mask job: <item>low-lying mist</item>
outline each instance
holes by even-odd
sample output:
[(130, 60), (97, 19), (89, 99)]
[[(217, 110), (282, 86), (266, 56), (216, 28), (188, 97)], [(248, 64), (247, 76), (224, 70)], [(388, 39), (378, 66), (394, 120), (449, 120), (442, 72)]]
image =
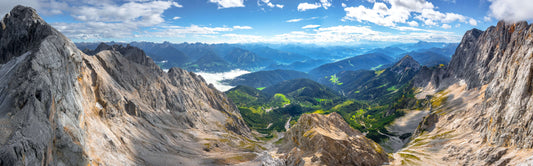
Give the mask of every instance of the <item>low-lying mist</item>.
[(247, 74), (251, 72), (248, 71), (239, 69), (235, 69), (228, 72), (220, 73), (213, 73), (201, 72), (197, 72), (197, 74), (201, 75), (205, 80), (208, 83), (210, 83), (214, 85), (216, 89), (223, 92), (228, 90), (234, 87), (235, 86), (232, 86), (221, 83), (222, 80), (229, 79), (233, 79), (241, 75)]

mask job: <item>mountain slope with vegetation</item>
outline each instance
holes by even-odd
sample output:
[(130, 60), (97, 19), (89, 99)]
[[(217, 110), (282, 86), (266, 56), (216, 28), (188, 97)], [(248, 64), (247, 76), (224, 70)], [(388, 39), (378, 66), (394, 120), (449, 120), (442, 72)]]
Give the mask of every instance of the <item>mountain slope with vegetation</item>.
[(223, 82), (233, 86), (242, 85), (258, 88), (270, 86), (286, 80), (296, 79), (301, 78), (309, 78), (309, 76), (305, 73), (296, 71), (288, 70), (273, 70), (269, 71), (260, 71), (242, 75), (230, 80), (223, 80)]
[(353, 71), (361, 69), (368, 69), (377, 68), (383, 65), (387, 65), (388, 64), (393, 63), (393, 58), (390, 57), (384, 54), (378, 53), (367, 54), (361, 55), (346, 59), (336, 62), (323, 65), (314, 69), (309, 72), (310, 75), (316, 78), (321, 78), (326, 76), (330, 76), (339, 72), (346, 71)]

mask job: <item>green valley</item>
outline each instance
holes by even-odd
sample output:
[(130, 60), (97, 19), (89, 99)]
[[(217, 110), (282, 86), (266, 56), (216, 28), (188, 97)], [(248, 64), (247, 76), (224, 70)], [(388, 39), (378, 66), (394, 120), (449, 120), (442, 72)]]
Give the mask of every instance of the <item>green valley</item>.
[(411, 80), (420, 68), (419, 64), (410, 57), (406, 56), (391, 67), (381, 70), (379, 74), (370, 70), (364, 70), (343, 72), (322, 78), (321, 84), (309, 79), (296, 79), (284, 81), (271, 86), (256, 88), (240, 85), (226, 92), (227, 96), (237, 105), (246, 123), (259, 132), (271, 137), (274, 131), (284, 131), (287, 123), (294, 124), (300, 115), (310, 113), (328, 114), (334, 112), (339, 113), (350, 126), (366, 134), (367, 137), (378, 142), (383, 141), (389, 137), (382, 134), (394, 135), (387, 131), (385, 127), (399, 117), (404, 115), (404, 109), (416, 109), (428, 102), (415, 99), (415, 90), (412, 85)]

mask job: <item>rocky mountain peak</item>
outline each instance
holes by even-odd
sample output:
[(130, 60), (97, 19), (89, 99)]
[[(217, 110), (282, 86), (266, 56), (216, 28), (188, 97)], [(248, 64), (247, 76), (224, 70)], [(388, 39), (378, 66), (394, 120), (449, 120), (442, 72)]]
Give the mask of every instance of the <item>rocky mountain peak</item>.
[[(256, 146), (251, 143), (251, 132), (244, 122), (235, 105), (220, 92), (209, 86), (201, 77), (181, 69), (173, 68), (170, 73), (162, 72), (156, 64), (139, 48), (116, 45), (108, 47), (113, 49), (101, 51), (90, 56), (83, 53), (67, 38), (38, 17), (35, 10), (27, 7), (18, 6), (2, 20), (3, 27), (0, 31), (0, 97), (0, 165), (167, 165), (171, 163), (182, 165), (198, 165), (231, 164), (253, 159)], [(224, 160), (238, 155), (242, 160)]]
[(103, 42), (98, 45), (96, 49), (92, 50), (84, 50), (85, 53), (90, 55), (94, 55), (103, 51), (109, 50), (110, 51), (116, 51), (118, 52), (128, 59), (132, 61), (149, 67), (155, 70), (157, 70), (161, 71), (160, 69), (151, 58), (147, 56), (145, 52), (141, 49), (137, 47), (132, 46), (128, 44), (125, 46), (119, 44), (109, 45)]
[[(436, 128), (427, 130), (426, 136), (433, 136), (445, 133), (453, 133), (448, 144), (439, 145), (446, 148), (440, 152), (446, 154), (442, 161), (465, 163), (476, 165), (518, 165), (526, 160), (533, 161), (530, 150), (533, 146), (533, 124), (533, 55), (533, 25), (523, 22), (512, 23), (500, 21), (496, 26), (492, 26), (483, 31), (475, 29), (467, 31), (447, 67), (421, 71), (419, 75), (423, 75), (427, 78), (431, 76), (430, 84), (425, 84), (425, 90), (438, 91), (432, 99), (431, 109), (435, 110), (421, 126), (432, 126)], [(464, 157), (474, 153), (479, 157)], [(424, 139), (425, 136), (419, 136), (415, 139)], [(421, 147), (411, 147), (416, 150)], [(464, 136), (469, 138), (464, 141)], [(442, 103), (434, 103), (442, 100)], [(420, 79), (426, 79), (421, 76)]]
[(387, 155), (379, 144), (367, 138), (360, 132), (350, 127), (339, 114), (334, 112), (328, 115), (314, 114), (303, 114), (295, 125), (286, 132), (280, 152), (285, 153), (284, 158), (287, 165), (380, 165), (388, 161)]
[(456, 78), (465, 80), (468, 84), (469, 89), (486, 84), (494, 78), (495, 72), (496, 62), (499, 62), (504, 55), (513, 54), (521, 46), (526, 45), (529, 40), (529, 34), (531, 30), (531, 26), (526, 22), (509, 23), (504, 21), (499, 21), (497, 25), (489, 27), (485, 32), (477, 29), (473, 29), (466, 32), (462, 40), (450, 62), (447, 74)]
[[(0, 39), (0, 64), (3, 64), (15, 57), (19, 56), (35, 47), (39, 44), (48, 36), (60, 34), (44, 21), (37, 13), (33, 8), (21, 6), (17, 6), (4, 16), (5, 17), (1, 20)], [(61, 37), (65, 37), (61, 35)]]
[(404, 57), (391, 67), (391, 71), (398, 73), (411, 69), (416, 71), (420, 69), (421, 65), (412, 57), (408, 55), (405, 55)]

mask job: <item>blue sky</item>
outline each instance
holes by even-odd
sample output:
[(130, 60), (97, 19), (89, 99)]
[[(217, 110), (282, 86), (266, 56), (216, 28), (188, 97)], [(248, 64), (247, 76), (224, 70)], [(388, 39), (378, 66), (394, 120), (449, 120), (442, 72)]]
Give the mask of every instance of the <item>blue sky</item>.
[(502, 18), (509, 21), (530, 20), (533, 15), (533, 3), (525, 3), (521, 0), (350, 0), (184, 0), (162, 1), (140, 0), (89, 0), (85, 1), (69, 0), (26, 0), (18, 2), (3, 0), (0, 4), (0, 13), (6, 13), (18, 3), (36, 8), (46, 21), (76, 42), (118, 41), (189, 42), (222, 43), (252, 43), (256, 42), (277, 43), (305, 43), (338, 45), (353, 44), (361, 44), (373, 42), (415, 42), (419, 41), (442, 42), (459, 42), (466, 31), (473, 28), (484, 30)]

